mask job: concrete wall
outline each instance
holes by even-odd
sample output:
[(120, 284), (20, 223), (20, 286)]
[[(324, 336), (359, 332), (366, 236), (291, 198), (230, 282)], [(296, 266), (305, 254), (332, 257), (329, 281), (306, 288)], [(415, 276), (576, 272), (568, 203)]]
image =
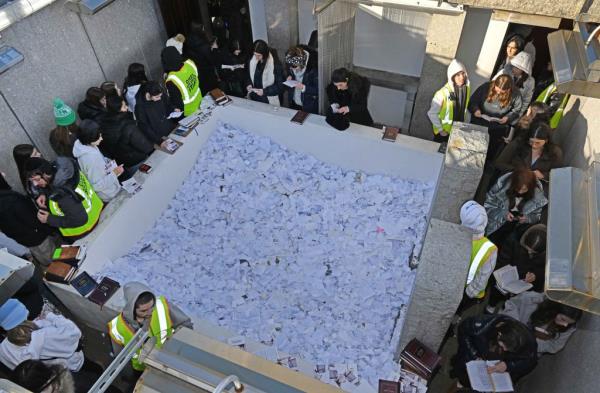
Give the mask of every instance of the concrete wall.
[(46, 157), (53, 158), (54, 154), (48, 143), (48, 133), (54, 126), (52, 107), (52, 98), (59, 97), (74, 108), (83, 98), (88, 87), (98, 85), (105, 80), (114, 80), (121, 84), (126, 74), (127, 65), (132, 62), (140, 62), (146, 65), (150, 77), (160, 78), (160, 52), (166, 37), (162, 23), (162, 18), (153, 1), (117, 0), (95, 15), (80, 15), (67, 10), (61, 2), (56, 2), (34, 14), (14, 24), (2, 32), (1, 44), (13, 46), (24, 55), (25, 60), (0, 76), (0, 114), (3, 120), (0, 129), (3, 142), (0, 146), (0, 170), (5, 171), (12, 185), (17, 185), (16, 169), (12, 163), (12, 147), (17, 143), (30, 143), (27, 133)]
[(299, 36), (298, 34), (299, 43), (303, 44), (307, 44), (310, 38), (312, 31), (317, 29), (317, 18), (312, 14), (313, 2), (312, 0), (298, 0), (298, 26)]
[[(561, 0), (551, 1), (529, 0), (450, 0), (449, 2), (481, 8), (486, 8), (512, 11), (529, 14), (536, 14), (552, 16), (557, 16), (570, 19), (574, 19), (579, 13), (587, 0)], [(595, 20), (600, 20), (600, 0), (594, 0), (590, 11), (594, 13)]]

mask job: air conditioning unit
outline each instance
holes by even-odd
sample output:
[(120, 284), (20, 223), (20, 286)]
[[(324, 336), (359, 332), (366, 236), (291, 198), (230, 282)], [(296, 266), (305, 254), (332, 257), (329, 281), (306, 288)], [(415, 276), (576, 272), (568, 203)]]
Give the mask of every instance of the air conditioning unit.
[(570, 167), (551, 170), (551, 180), (547, 242), (547, 259), (545, 283), (545, 293), (550, 299), (600, 315), (600, 162), (594, 162), (588, 170)]
[(96, 13), (114, 1), (115, 0), (69, 0), (65, 3), (65, 7), (70, 10), (74, 12), (86, 14), (91, 15)]
[(582, 22), (577, 22), (575, 31), (559, 30), (548, 35), (548, 41), (555, 82), (559, 92), (588, 97), (600, 98), (600, 43), (596, 37), (599, 30), (599, 26)]

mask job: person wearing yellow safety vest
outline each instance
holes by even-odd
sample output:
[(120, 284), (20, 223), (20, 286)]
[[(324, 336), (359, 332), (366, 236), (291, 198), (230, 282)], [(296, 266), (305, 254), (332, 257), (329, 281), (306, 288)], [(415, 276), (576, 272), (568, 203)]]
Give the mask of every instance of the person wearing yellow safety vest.
[(465, 203), (461, 208), (460, 212), (461, 224), (472, 233), (472, 247), (467, 278), (465, 286), (465, 295), (470, 299), (480, 300), (484, 298), (488, 281), (494, 270), (496, 263), (498, 249), (493, 243), (484, 236), (484, 234), (487, 224), (487, 216), (485, 208), (476, 202), (471, 200)]
[[(156, 346), (160, 347), (173, 334), (175, 329), (182, 326), (193, 328), (190, 318), (175, 305), (168, 302), (164, 296), (155, 296), (147, 286), (138, 282), (129, 282), (124, 287), (125, 306), (122, 311), (108, 323), (108, 332), (111, 338), (114, 357), (118, 354), (128, 343), (139, 329), (149, 329), (151, 337), (156, 337)], [(139, 350), (132, 359), (132, 366), (135, 371), (140, 372), (144, 369), (143, 363), (139, 361)]]
[(556, 84), (553, 82), (541, 92), (536, 99), (536, 102), (541, 102), (547, 104), (550, 108), (551, 117), (549, 123), (550, 127), (554, 129), (557, 128), (563, 116), (564, 110), (567, 104), (571, 94), (563, 94), (558, 92)]
[(63, 237), (73, 240), (80, 238), (91, 232), (98, 222), (104, 205), (83, 173), (77, 166), (73, 159), (59, 156), (53, 164), (41, 158), (29, 158), (25, 165), (26, 176), (33, 185), (42, 192), (36, 199), (38, 209), (37, 218), (41, 222), (57, 228)]
[(202, 100), (202, 95), (200, 89), (198, 70), (196, 65), (190, 58), (184, 61), (182, 56), (175, 47), (170, 46), (163, 49), (161, 53), (161, 59), (166, 78), (165, 84), (169, 97), (169, 101), (176, 111), (182, 111), (185, 116), (189, 116), (199, 108)]
[(470, 84), (465, 66), (460, 62), (453, 58), (447, 70), (447, 74), (448, 82), (439, 90), (435, 94), (432, 100), (430, 110), (426, 113), (432, 123), (435, 142), (444, 142), (448, 140), (452, 127), (453, 121), (468, 122), (468, 107), (470, 95)]

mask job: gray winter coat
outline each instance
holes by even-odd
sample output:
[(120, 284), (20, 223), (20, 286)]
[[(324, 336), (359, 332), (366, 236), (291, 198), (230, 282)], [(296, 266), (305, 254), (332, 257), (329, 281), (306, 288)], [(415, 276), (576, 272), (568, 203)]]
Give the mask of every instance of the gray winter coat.
[[(510, 178), (512, 171), (500, 177), (495, 185), (490, 190), (487, 194), (484, 204), (488, 217), (488, 223), (485, 234), (487, 236), (499, 229), (507, 220), (506, 216), (509, 211), (509, 199), (506, 193), (510, 186)], [(546, 205), (548, 201), (544, 195), (543, 188), (541, 183), (538, 179), (534, 197), (530, 200), (523, 202), (522, 212), (525, 218), (525, 223), (530, 224), (534, 224), (540, 222), (542, 208)]]
[[(141, 294), (145, 292), (153, 292), (149, 287), (139, 282), (129, 282), (124, 287), (124, 295), (126, 303), (122, 311), (123, 317), (129, 326), (136, 331), (142, 328), (148, 329), (147, 324), (141, 325), (136, 321), (134, 308), (136, 301)], [(179, 307), (172, 303), (169, 303), (169, 312), (174, 329), (183, 326), (193, 329), (193, 326), (190, 317), (185, 314)], [(113, 345), (113, 353), (115, 356), (124, 348), (120, 346), (113, 341), (111, 341)], [(155, 296), (159, 296), (156, 293)]]
[[(537, 308), (544, 300), (545, 296), (541, 293), (531, 291), (527, 291), (513, 297), (505, 302), (504, 309), (501, 314), (507, 315), (529, 326), (530, 317)], [(563, 333), (559, 333), (555, 338), (547, 340), (536, 339), (537, 343), (537, 349), (539, 354), (546, 353), (554, 354), (562, 350), (571, 336), (577, 328), (574, 326)]]

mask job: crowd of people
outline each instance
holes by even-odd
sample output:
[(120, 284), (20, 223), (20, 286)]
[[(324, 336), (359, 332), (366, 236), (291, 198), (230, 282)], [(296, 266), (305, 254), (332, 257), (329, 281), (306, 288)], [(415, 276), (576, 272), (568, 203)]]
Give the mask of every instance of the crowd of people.
[[(150, 80), (142, 63), (130, 63), (122, 87), (109, 80), (89, 88), (75, 111), (57, 97), (53, 103), (55, 126), (47, 136), (57, 158), (47, 161), (33, 145), (15, 145), (13, 154), (24, 193), (18, 192), (0, 175), (0, 247), (7, 247), (10, 253), (32, 260), (42, 272), (50, 263), (55, 247), (81, 239), (96, 228), (105, 206), (119, 194), (122, 182), (132, 177), (153, 152), (162, 148), (166, 136), (176, 127), (178, 119), (196, 112), (205, 94), (218, 87), (233, 96), (314, 113), (319, 113), (318, 52), (315, 46), (295, 45), (286, 52), (283, 65), (274, 49), (262, 40), (256, 40), (247, 55), (238, 41), (224, 42), (218, 36), (210, 37), (196, 24), (186, 37), (180, 34), (168, 40), (160, 55), (164, 74), (162, 80)], [(539, 355), (562, 350), (582, 313), (543, 297), (546, 239), (545, 216), (548, 200), (550, 170), (562, 166), (562, 152), (552, 141), (552, 131), (558, 124), (568, 97), (558, 94), (551, 78), (537, 85), (531, 74), (533, 59), (518, 35), (507, 42), (506, 59), (493, 79), (472, 91), (466, 67), (455, 59), (448, 68), (446, 84), (434, 95), (428, 115), (433, 126), (434, 141), (446, 143), (455, 121), (470, 122), (486, 127), (490, 137), (484, 177), (475, 200), (467, 202), (461, 209), (461, 223), (473, 233), (473, 244), (465, 292), (458, 314), (478, 302), (487, 301), (486, 314), (463, 319), (457, 326), (459, 349), (451, 364), (461, 387), (469, 387), (465, 364), (476, 358), (500, 361), (489, 371), (508, 371), (516, 381), (534, 368)], [(43, 311), (39, 282), (34, 281), (0, 308), (0, 324), (5, 339), (0, 343), (0, 360), (6, 376), (36, 392), (83, 392), (99, 373), (82, 354), (82, 333), (72, 321), (53, 312)], [(126, 307), (107, 326), (115, 355), (143, 327), (147, 327), (160, 346), (178, 325), (191, 327), (190, 319), (179, 309), (140, 283), (125, 284)], [(367, 106), (370, 80), (343, 67), (334, 71), (327, 89), (326, 122), (340, 131), (355, 123), (370, 126), (374, 123)], [(521, 278), (532, 285), (532, 289), (512, 297), (495, 286), (492, 272), (506, 265), (516, 265)], [(145, 368), (136, 355), (132, 360), (132, 381)]]
[[(450, 391), (471, 391), (466, 365), (470, 361), (479, 359), (496, 361), (495, 365), (488, 367), (488, 372), (508, 372), (515, 382), (534, 369), (540, 355), (559, 352), (566, 344), (582, 314), (580, 310), (550, 300), (544, 294), (547, 235), (546, 225), (551, 170), (563, 166), (561, 148), (552, 142), (552, 133), (559, 123), (569, 96), (557, 92), (552, 78), (543, 78), (538, 85), (531, 74), (536, 51), (528, 51), (523, 37), (516, 35), (508, 38), (505, 58), (493, 79), (476, 88), (472, 94), (467, 69), (455, 58), (448, 67), (448, 82), (434, 94), (428, 116), (432, 123), (435, 142), (448, 143), (454, 121), (469, 122), (484, 127), (489, 135), (489, 143), (482, 180), (475, 195), (460, 208), (461, 224), (472, 233), (472, 248), (464, 294), (447, 337), (457, 334), (458, 349), (451, 362), (451, 376), (459, 381)], [(509, 266), (516, 268), (520, 280), (532, 285), (528, 291), (512, 293), (499, 285), (493, 273)]]

